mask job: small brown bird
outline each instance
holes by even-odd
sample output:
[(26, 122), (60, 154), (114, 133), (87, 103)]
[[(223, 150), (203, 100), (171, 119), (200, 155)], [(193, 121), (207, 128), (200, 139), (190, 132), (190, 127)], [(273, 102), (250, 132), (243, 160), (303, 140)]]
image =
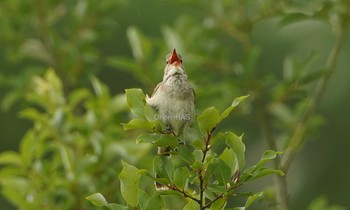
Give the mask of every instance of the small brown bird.
[[(173, 52), (166, 56), (166, 65), (164, 71), (163, 81), (157, 85), (151, 97), (146, 96), (146, 102), (156, 110), (157, 114), (155, 117), (163, 122), (166, 128), (167, 132), (172, 133), (179, 138), (182, 137), (187, 128), (193, 123), (195, 116), (195, 93), (193, 88), (188, 82), (186, 73), (183, 66), (183, 62), (181, 57), (174, 48)], [(158, 148), (158, 154), (168, 156), (171, 148)], [(156, 182), (156, 190), (166, 190), (168, 187)]]
[(169, 132), (173, 132), (176, 136), (180, 137), (186, 129), (190, 126), (194, 119), (195, 115), (195, 94), (194, 90), (187, 80), (187, 76), (183, 66), (183, 62), (180, 55), (179, 55), (174, 48), (173, 52), (166, 56), (166, 65), (164, 71), (163, 81), (157, 85), (151, 97), (146, 96), (146, 102), (158, 112), (156, 118), (160, 119), (165, 125)]

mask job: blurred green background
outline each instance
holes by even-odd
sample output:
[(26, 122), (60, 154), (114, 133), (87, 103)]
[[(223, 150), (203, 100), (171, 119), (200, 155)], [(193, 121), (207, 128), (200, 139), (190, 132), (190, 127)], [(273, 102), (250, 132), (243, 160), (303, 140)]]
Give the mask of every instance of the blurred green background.
[[(56, 112), (54, 108), (45, 108), (31, 99), (36, 90), (32, 86), (34, 75), (42, 76), (51, 67), (62, 81), (62, 95), (67, 97), (74, 91), (84, 89), (91, 92), (73, 109), (63, 109), (85, 118), (70, 123), (81, 123), (79, 128), (68, 130), (95, 134), (90, 129), (102, 136), (100, 142), (87, 145), (76, 158), (95, 153), (99, 161), (104, 161), (98, 170), (93, 163), (87, 171), (81, 170), (81, 174), (93, 172), (88, 180), (100, 181), (101, 175), (106, 176), (102, 182), (92, 184), (63, 208), (70, 209), (95, 209), (83, 197), (98, 191), (104, 191), (110, 195), (110, 202), (120, 198), (118, 184), (110, 184), (119, 172), (121, 159), (129, 160), (141, 168), (151, 165), (152, 148), (134, 144), (135, 133), (123, 133), (120, 123), (127, 121), (130, 117), (123, 98), (124, 89), (137, 87), (149, 94), (161, 79), (164, 63), (164, 56), (174, 48), (182, 55), (187, 73), (197, 92), (197, 113), (209, 106), (215, 106), (222, 110), (230, 104), (235, 97), (250, 94), (250, 100), (226, 122), (222, 129), (230, 129), (238, 133), (244, 133), (247, 152), (248, 165), (257, 161), (263, 151), (268, 148), (261, 129), (265, 119), (259, 115), (265, 113), (273, 128), (273, 134), (281, 151), (285, 148), (298, 120), (302, 115), (304, 105), (314, 90), (316, 81), (321, 77), (331, 50), (341, 27), (339, 23), (347, 12), (348, 2), (339, 0), (285, 1), (262, 0), (258, 1), (226, 0), (205, 1), (137, 0), (81, 0), (73, 1), (57, 0), (53, 1), (37, 0), (31, 1), (5, 0), (0, 3), (0, 95), (1, 99), (0, 126), (1, 151), (19, 151), (19, 145), (28, 130), (35, 125), (33, 118), (28, 120), (28, 115), (18, 113), (29, 107), (33, 107), (44, 113)], [(349, 160), (350, 112), (346, 110), (350, 106), (349, 60), (347, 56), (350, 52), (350, 33), (347, 33), (342, 44), (336, 67), (310, 124), (306, 142), (298, 153), (286, 177), (288, 186), (290, 209), (307, 209), (311, 203), (328, 200), (329, 204), (350, 208), (348, 196), (350, 169), (348, 165)], [(272, 177), (245, 187), (249, 190), (268, 190), (273, 188)], [(17, 202), (1, 196), (0, 209), (24, 209), (10, 203)], [(84, 119), (90, 119), (88, 113), (94, 113), (96, 125), (84, 127)], [(267, 201), (256, 205), (255, 209), (276, 209)], [(140, 150), (145, 151), (134, 159), (129, 156)], [(8, 178), (10, 171), (3, 171), (0, 175)], [(95, 145), (100, 143), (100, 153), (96, 153)], [(89, 134), (81, 134), (82, 142)], [(46, 154), (36, 158), (44, 158), (51, 155)], [(97, 93), (99, 88), (103, 89), (102, 94)], [(72, 151), (80, 147), (74, 144)], [(3, 178), (1, 190), (5, 190)], [(349, 23), (344, 28), (349, 32)], [(326, 199), (317, 201), (322, 195)], [(107, 150), (113, 144), (115, 149)], [(54, 172), (46, 171), (46, 176)], [(54, 197), (57, 201), (62, 197)]]

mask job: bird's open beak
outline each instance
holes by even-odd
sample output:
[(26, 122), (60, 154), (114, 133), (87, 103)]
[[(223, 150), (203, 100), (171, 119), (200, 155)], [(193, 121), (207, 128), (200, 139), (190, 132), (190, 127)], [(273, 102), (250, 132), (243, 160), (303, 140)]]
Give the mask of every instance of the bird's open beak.
[(170, 59), (169, 62), (171, 65), (179, 65), (181, 64), (181, 60), (178, 56), (175, 49), (174, 49)]

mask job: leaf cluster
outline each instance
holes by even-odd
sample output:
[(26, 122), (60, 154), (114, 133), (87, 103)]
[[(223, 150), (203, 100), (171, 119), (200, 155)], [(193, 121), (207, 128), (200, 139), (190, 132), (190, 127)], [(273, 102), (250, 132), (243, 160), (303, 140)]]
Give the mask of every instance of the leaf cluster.
[[(243, 142), (243, 136), (238, 136), (232, 132), (216, 132), (218, 125), (248, 96), (243, 96), (235, 99), (232, 104), (221, 113), (215, 107), (209, 107), (199, 114), (196, 121), (201, 138), (193, 141), (185, 140), (191, 144), (182, 145), (178, 143), (178, 138), (172, 134), (164, 133), (161, 126), (162, 123), (152, 118), (148, 106), (145, 101), (145, 96), (141, 89), (126, 89), (127, 102), (132, 112), (136, 117), (124, 125), (124, 130), (139, 129), (145, 131), (136, 138), (136, 143), (150, 143), (159, 147), (169, 147), (173, 149), (170, 156), (158, 154), (153, 157), (153, 170), (139, 169), (123, 161), (123, 169), (119, 176), (121, 187), (121, 192), (127, 205), (123, 206), (106, 202), (102, 195), (97, 193), (87, 197), (93, 203), (115, 209), (164, 209), (166, 205), (163, 200), (162, 196), (167, 195), (179, 196), (185, 200), (184, 209), (222, 209), (226, 208), (228, 200), (234, 197), (247, 197), (244, 207), (229, 207), (233, 209), (246, 209), (258, 198), (262, 196), (263, 192), (253, 193), (243, 193), (236, 190), (243, 184), (270, 174), (284, 175), (282, 171), (269, 168), (264, 165), (275, 158), (279, 153), (271, 150), (266, 151), (259, 162), (254, 166), (246, 167), (245, 152), (246, 148)], [(138, 184), (142, 175), (168, 187), (169, 190), (146, 193)], [(219, 152), (213, 152), (212, 147), (223, 141), (226, 147)]]
[[(120, 171), (122, 166), (114, 163), (120, 158), (132, 162), (137, 162), (145, 154), (140, 152), (131, 157), (127, 154), (134, 151), (134, 145), (125, 140), (124, 132), (121, 127), (116, 126), (124, 119), (122, 113), (128, 110), (124, 95), (111, 96), (107, 87), (96, 78), (91, 78), (92, 90), (83, 88), (74, 90), (67, 97), (63, 92), (62, 82), (53, 69), (49, 69), (43, 76), (36, 76), (32, 78), (32, 82), (26, 97), (34, 106), (24, 109), (19, 115), (32, 122), (34, 127), (28, 130), (21, 141), (18, 152), (6, 151), (0, 154), (0, 182), (2, 194), (19, 209), (86, 209), (90, 206), (88, 202), (81, 202), (81, 198), (98, 190), (105, 185), (103, 192), (110, 192), (119, 187), (119, 183), (114, 180), (116, 171)], [(118, 201), (118, 194), (111, 196)], [(140, 146), (142, 150), (146, 152), (148, 148)]]

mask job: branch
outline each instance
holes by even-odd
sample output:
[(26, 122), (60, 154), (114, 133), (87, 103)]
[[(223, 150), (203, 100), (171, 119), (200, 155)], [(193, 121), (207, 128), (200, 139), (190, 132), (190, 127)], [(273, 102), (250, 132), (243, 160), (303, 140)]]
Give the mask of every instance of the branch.
[(209, 145), (211, 137), (214, 131), (215, 131), (217, 127), (216, 125), (213, 129), (212, 127), (212, 130), (208, 132), (206, 137), (204, 138), (205, 144), (205, 148), (201, 151), (203, 152), (203, 156), (201, 162), (204, 162), (206, 157), (207, 152), (210, 150), (210, 143)]
[(224, 197), (224, 193), (221, 194), (214, 199), (212, 200), (207, 204), (203, 206), (205, 210), (207, 208), (208, 208), (215, 202), (219, 199)]
[[(218, 195), (212, 200), (202, 207), (205, 209), (208, 208), (215, 202), (219, 199), (224, 197), (225, 195), (225, 193), (220, 193), (222, 194)], [(237, 188), (243, 184), (244, 183), (239, 183), (239, 184), (228, 188), (226, 191), (226, 193), (228, 193), (232, 190), (236, 188)]]
[(313, 94), (308, 102), (303, 116), (298, 123), (294, 133), (286, 150), (280, 164), (280, 168), (286, 171), (289, 169), (290, 165), (294, 158), (296, 152), (299, 148), (305, 141), (305, 134), (311, 118), (315, 111), (316, 107), (320, 102), (325, 91), (327, 87), (328, 82), (331, 76), (335, 69), (339, 54), (343, 45), (345, 39), (346, 29), (348, 22), (350, 14), (350, 3), (348, 3), (346, 11), (343, 18), (337, 38), (332, 49), (331, 50), (326, 63), (325, 68), (330, 70), (330, 73), (319, 79)]
[[(199, 201), (200, 209), (205, 209), (204, 204), (205, 206), (204, 197), (204, 192), (206, 187), (204, 185), (204, 175), (202, 174), (203, 170), (203, 168), (202, 168), (198, 170), (198, 175), (200, 182), (200, 190), (199, 188), (200, 193), (200, 197)], [(216, 130), (217, 126), (215, 126), (215, 127), (210, 130), (212, 131), (207, 132), (207, 135), (204, 140), (205, 140), (205, 148), (202, 150), (203, 154), (201, 162), (204, 163), (206, 156), (207, 153), (210, 149), (210, 140), (214, 131)]]
[[(275, 138), (274, 138), (272, 125), (271, 121), (271, 117), (268, 114), (266, 110), (265, 104), (260, 100), (262, 99), (258, 99), (257, 101), (260, 112), (259, 115), (260, 120), (260, 124), (262, 128), (262, 132), (267, 143), (269, 148), (275, 151), (278, 151)], [(288, 192), (287, 187), (286, 176), (282, 176), (276, 175), (275, 178), (275, 183), (277, 192), (276, 195), (276, 200), (278, 208), (278, 209), (283, 210), (288, 210)], [(276, 157), (273, 162), (276, 169), (279, 169), (281, 160), (279, 156), (276, 156)]]
[(191, 199), (197, 202), (198, 203), (200, 203), (200, 200), (195, 198), (188, 194), (183, 190), (179, 189), (177, 186), (173, 185), (168, 187), (173, 190), (181, 193), (182, 195), (183, 193), (183, 196)]

